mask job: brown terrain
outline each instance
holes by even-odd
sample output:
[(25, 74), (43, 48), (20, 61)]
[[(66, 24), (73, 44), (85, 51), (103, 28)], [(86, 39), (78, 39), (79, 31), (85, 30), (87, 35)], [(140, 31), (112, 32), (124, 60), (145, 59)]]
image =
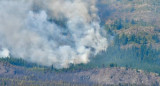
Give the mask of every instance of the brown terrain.
[[(146, 72), (142, 71), (143, 70), (129, 69), (120, 67), (104, 68), (98, 69), (94, 69), (82, 71), (66, 71), (68, 72), (61, 71), (63, 72), (47, 71), (47, 72), (35, 70), (31, 70), (21, 67), (14, 66), (8, 63), (5, 63), (1, 62), (0, 65), (0, 85), (7, 85), (11, 86), (16, 85), (22, 86), (20, 85), (29, 86), (32, 84), (32, 86), (38, 85), (39, 86), (40, 84), (43, 86), (48, 84), (48, 86), (52, 86), (58, 83), (63, 83), (61, 82), (77, 84), (82, 85), (91, 85), (89, 86), (95, 85), (99, 86), (104, 85), (109, 85), (130, 86), (134, 85), (145, 86), (151, 86), (151, 85), (155, 86), (159, 86), (160, 82), (160, 78), (158, 75), (158, 74)], [(57, 84), (60, 86), (63, 84)], [(66, 84), (70, 86), (72, 84)], [(75, 84), (74, 86), (76, 86)], [(129, 84), (131, 85), (128, 85)]]

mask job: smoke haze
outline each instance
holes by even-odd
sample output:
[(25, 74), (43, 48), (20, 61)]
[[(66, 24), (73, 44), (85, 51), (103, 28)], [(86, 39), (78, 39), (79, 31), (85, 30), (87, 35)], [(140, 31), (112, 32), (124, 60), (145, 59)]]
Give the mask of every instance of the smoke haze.
[[(1, 0), (0, 3), (0, 57), (4, 57), (11, 56), (21, 58), (25, 60), (37, 63), (43, 65), (48, 66), (52, 65), (57, 68), (65, 68), (69, 67), (69, 64), (76, 64), (85, 63), (89, 62), (89, 58), (93, 56), (102, 51), (105, 51), (108, 45), (107, 43), (107, 39), (101, 35), (101, 29), (99, 23), (100, 21), (97, 15), (98, 10), (95, 5), (96, 1), (94, 0)], [(64, 26), (60, 24), (63, 22)], [(60, 22), (61, 23), (57, 23), (57, 21)]]

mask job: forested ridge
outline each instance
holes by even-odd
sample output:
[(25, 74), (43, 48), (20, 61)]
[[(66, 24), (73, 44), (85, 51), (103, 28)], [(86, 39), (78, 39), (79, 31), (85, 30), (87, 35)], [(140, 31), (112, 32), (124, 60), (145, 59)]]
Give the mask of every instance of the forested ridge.
[[(127, 71), (127, 69), (134, 69), (138, 71), (140, 68), (148, 73), (153, 72), (159, 74), (160, 74), (160, 1), (158, 0), (99, 0), (97, 4), (99, 10), (98, 13), (100, 17), (101, 21), (101, 25), (107, 35), (106, 36), (109, 42), (107, 50), (102, 52), (90, 59), (90, 62), (86, 64), (77, 64), (79, 65), (70, 64), (70, 68), (57, 69), (52, 66), (43, 66), (39, 64), (32, 63), (19, 58), (20, 57), (8, 57), (0, 58), (0, 63), (4, 63), (6, 65), (10, 65), (10, 64), (14, 66), (21, 67), (29, 71), (39, 71), (45, 73), (43, 74), (54, 73), (74, 73), (84, 71), (88, 71), (92, 69), (107, 68), (121, 67), (125, 67)], [(17, 85), (40, 85), (38, 84), (46, 85), (50, 86), (55, 85), (61, 86), (59, 85), (72, 86), (70, 85), (77, 86), (81, 86), (85, 84), (70, 83), (61, 81), (57, 82), (58, 81), (50, 82), (40, 82), (42, 81), (37, 82), (34, 80), (25, 79), (21, 81), (17, 76), (17, 80), (10, 79), (10, 78), (6, 78), (2, 77), (4, 78), (0, 78), (0, 85), (4, 86), (19, 83), (21, 83)], [(53, 22), (53, 21), (62, 26), (62, 27), (66, 27), (64, 23), (65, 23), (65, 21), (61, 21), (49, 19), (48, 21)], [(132, 86), (131, 84), (120, 84), (120, 86)], [(94, 86), (101, 86), (101, 84), (97, 84)], [(154, 86), (158, 86), (156, 83)], [(136, 85), (133, 84), (133, 86), (136, 86)], [(16, 72), (14, 72), (15, 74), (16, 76)], [(7, 83), (12, 83), (10, 84)]]

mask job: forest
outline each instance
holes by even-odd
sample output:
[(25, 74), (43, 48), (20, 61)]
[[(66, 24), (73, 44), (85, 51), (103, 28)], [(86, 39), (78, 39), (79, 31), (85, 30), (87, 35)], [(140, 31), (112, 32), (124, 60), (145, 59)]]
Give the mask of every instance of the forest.
[[(40, 82), (42, 81), (36, 82), (36, 77), (28, 74), (33, 74), (27, 71), (34, 71), (32, 72), (36, 75), (37, 71), (40, 72), (38, 76), (42, 73), (46, 75), (45, 77), (49, 77), (51, 73), (58, 73), (56, 74), (63, 73), (74, 73), (84, 71), (88, 71), (93, 69), (114, 68), (120, 68), (124, 66), (125, 70), (131, 69), (135, 69), (139, 73), (138, 69), (143, 70), (149, 73), (153, 72), (159, 74), (158, 76), (160, 76), (160, 16), (160, 1), (158, 0), (99, 0), (97, 4), (98, 10), (99, 8), (98, 14), (100, 18), (101, 22), (101, 28), (104, 29), (105, 36), (108, 40), (108, 47), (106, 51), (103, 51), (96, 55), (89, 58), (90, 60), (88, 63), (84, 64), (72, 64), (67, 68), (56, 69), (53, 65), (49, 66), (43, 66), (43, 65), (30, 62), (19, 57), (12, 57), (14, 56), (0, 58), (0, 63), (4, 63), (6, 65), (10, 65), (10, 64), (16, 67), (20, 67), (25, 68), (21, 70), (26, 71), (26, 75), (22, 80), (18, 77), (14, 80), (9, 77), (11, 76), (6, 76), (10, 78), (0, 78), (0, 85), (5, 86), (10, 85), (14, 85), (17, 83), (24, 86), (30, 85), (34, 85), (38, 86), (39, 84), (44, 85), (52, 86), (55, 85), (62, 86), (60, 85), (67, 86), (83, 86), (83, 84), (72, 83), (60, 81), (56, 81), (50, 82), (52, 81)], [(54, 23), (64, 28), (66, 28), (66, 21), (68, 20), (60, 20), (48, 19), (48, 22)], [(119, 86), (135, 86), (137, 85), (127, 84), (119, 84)], [(93, 86), (103, 86), (100, 84), (96, 84)], [(62, 34), (67, 35), (67, 32)], [(16, 72), (14, 72), (15, 74), (16, 76)], [(155, 85), (153, 86), (157, 86), (159, 85)], [(33, 80), (29, 80), (32, 79), (33, 77)]]

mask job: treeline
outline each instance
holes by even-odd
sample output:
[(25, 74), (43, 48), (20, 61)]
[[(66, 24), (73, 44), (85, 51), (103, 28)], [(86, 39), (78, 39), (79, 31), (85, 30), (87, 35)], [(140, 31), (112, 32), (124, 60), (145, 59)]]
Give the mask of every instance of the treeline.
[(115, 30), (127, 29), (130, 28), (132, 26), (152, 26), (152, 24), (145, 22), (142, 20), (137, 21), (132, 19), (133, 20), (125, 19), (120, 19), (122, 18), (118, 19), (113, 21), (112, 20), (110, 24), (106, 24), (105, 27), (107, 30), (112, 30), (110, 31)]
[[(81, 83), (83, 84), (77, 83), (73, 83), (69, 82), (71, 83), (67, 82), (60, 81), (56, 82), (58, 81), (39, 81), (25, 80), (11, 79), (1, 78), (0, 81), (0, 86), (136, 86), (138, 85), (136, 84), (123, 84), (121, 83), (117, 85), (112, 85), (98, 84), (88, 84), (86, 83), (87, 84)], [(154, 83), (153, 86), (158, 86), (157, 83)], [(138, 86), (147, 86), (143, 84), (139, 85)]]
[(29, 68), (35, 67), (39, 67), (40, 65), (26, 61), (20, 58), (7, 57), (3, 58), (4, 57), (0, 58), (0, 62), (5, 62), (9, 63), (13, 65), (26, 67)]
[[(21, 79), (23, 80), (19, 79), (14, 79), (4, 78), (0, 78), (0, 86), (89, 86), (87, 83), (86, 85), (84, 84), (70, 83), (69, 82), (57, 81), (39, 81), (41, 80), (37, 81), (33, 80), (29, 80)], [(101, 85), (93, 85), (96, 86), (103, 86)]]
[[(160, 27), (156, 25), (151, 24), (143, 21), (144, 20), (136, 21), (134, 20), (122, 19), (121, 18), (114, 21), (111, 21), (105, 25), (105, 29), (107, 32), (109, 34), (115, 37), (114, 42), (121, 45), (124, 45), (132, 43), (143, 44), (154, 43), (158, 43), (160, 42), (160, 38), (158, 32), (159, 34), (159, 29)], [(154, 31), (149, 31), (147, 30), (145, 31), (141, 30), (143, 31), (138, 30), (141, 28), (144, 29), (152, 28), (153, 30)], [(138, 27), (139, 29), (137, 29)], [(126, 32), (128, 33), (125, 33)]]
[(119, 34), (115, 36), (115, 41), (113, 42), (117, 45), (121, 45), (134, 44), (141, 44), (142, 45), (150, 43), (159, 43), (160, 41), (160, 40), (157, 34), (150, 36), (151, 37), (146, 36), (142, 36), (133, 34), (129, 35), (124, 34), (120, 35)]

